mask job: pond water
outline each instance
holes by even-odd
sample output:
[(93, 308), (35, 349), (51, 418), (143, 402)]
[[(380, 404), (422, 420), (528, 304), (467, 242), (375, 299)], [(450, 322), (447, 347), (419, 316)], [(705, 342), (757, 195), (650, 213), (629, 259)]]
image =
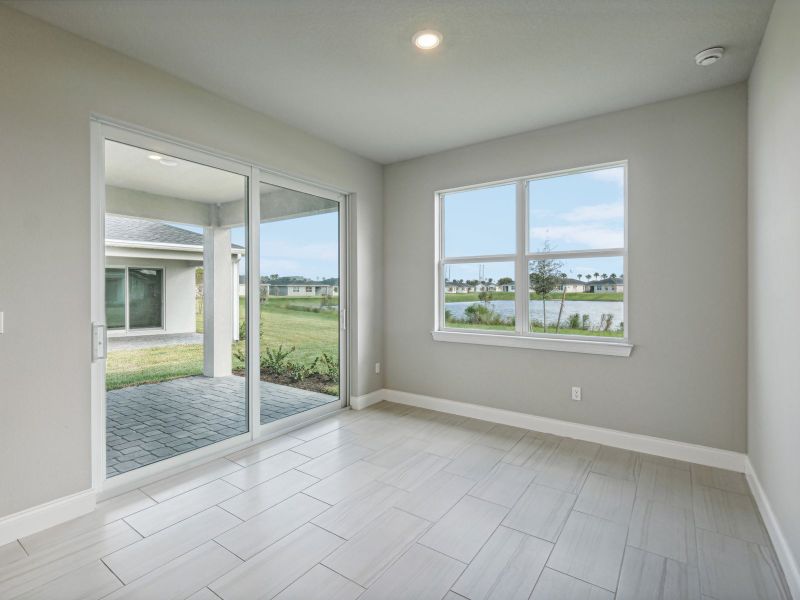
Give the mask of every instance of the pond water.
[[(616, 330), (624, 319), (623, 302), (603, 301), (568, 301), (564, 301), (564, 308), (562, 314), (562, 326), (570, 314), (577, 313), (581, 315), (588, 314), (592, 328), (599, 327), (602, 313), (613, 315), (612, 329)], [(515, 313), (514, 300), (496, 300), (488, 303), (490, 308), (504, 317), (513, 317)], [(546, 300), (547, 320), (548, 324), (553, 323), (557, 320), (561, 301), (557, 300)], [(463, 317), (465, 309), (476, 302), (447, 302), (445, 306), (457, 318)], [(530, 320), (543, 321), (543, 308), (541, 300), (530, 300)]]

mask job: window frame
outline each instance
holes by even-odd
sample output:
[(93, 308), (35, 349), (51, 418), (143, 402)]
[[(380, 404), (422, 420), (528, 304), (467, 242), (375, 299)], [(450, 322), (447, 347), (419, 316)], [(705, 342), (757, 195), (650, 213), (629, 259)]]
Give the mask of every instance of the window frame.
[[(165, 332), (167, 327), (166, 318), (166, 268), (161, 266), (157, 267), (147, 266), (139, 266), (138, 264), (121, 266), (110, 264), (104, 266), (104, 272), (110, 269), (124, 271), (124, 327), (108, 328), (109, 334), (128, 335), (134, 332)], [(161, 321), (162, 323), (160, 327), (140, 327), (132, 328), (130, 325), (130, 304), (129, 273), (129, 269), (140, 270), (144, 269), (160, 271), (161, 293)], [(104, 311), (108, 308), (104, 305)]]
[[(629, 316), (629, 227), (628, 160), (626, 159), (506, 179), (439, 190), (435, 192), (435, 307), (432, 337), (437, 341), (506, 346), (622, 356), (629, 356), (632, 349)], [(554, 259), (621, 257), (623, 262), (624, 283), (623, 294), (623, 312), (624, 334), (619, 339), (596, 336), (531, 332), (528, 302), (530, 297), (529, 262), (545, 256)], [(528, 182), (567, 175), (572, 175), (603, 170), (617, 167), (623, 167), (624, 247), (611, 249), (552, 251), (546, 254), (529, 251), (530, 232)], [(445, 195), (457, 192), (491, 187), (511, 183), (516, 184), (516, 252), (511, 254), (446, 257), (445, 252)], [(452, 328), (445, 325), (445, 266), (454, 264), (489, 263), (490, 262), (513, 262), (515, 277), (515, 331)]]

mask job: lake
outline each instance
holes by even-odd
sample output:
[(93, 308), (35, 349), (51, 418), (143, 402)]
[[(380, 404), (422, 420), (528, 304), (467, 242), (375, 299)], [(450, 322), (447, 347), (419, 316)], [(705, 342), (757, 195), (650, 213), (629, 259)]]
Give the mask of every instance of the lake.
[[(592, 328), (599, 327), (602, 313), (613, 315), (612, 329), (616, 330), (624, 319), (623, 302), (603, 301), (576, 301), (566, 300), (562, 314), (562, 325), (564, 325), (569, 315), (575, 313), (583, 315), (588, 313)], [(504, 317), (513, 317), (515, 313), (515, 303), (511, 300), (498, 300), (489, 302), (490, 308)], [(454, 317), (460, 318), (464, 316), (465, 308), (477, 302), (446, 302), (446, 309), (451, 311)], [(558, 312), (561, 304), (561, 300), (547, 300), (546, 304), (548, 324), (555, 323), (558, 317)], [(530, 315), (531, 321), (543, 321), (543, 309), (541, 300), (530, 300)]]

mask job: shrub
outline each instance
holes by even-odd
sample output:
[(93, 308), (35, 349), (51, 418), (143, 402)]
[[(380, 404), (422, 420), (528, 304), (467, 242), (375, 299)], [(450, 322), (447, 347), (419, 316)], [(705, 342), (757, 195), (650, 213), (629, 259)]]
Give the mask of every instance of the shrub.
[(569, 315), (568, 320), (568, 328), (573, 329), (581, 329), (581, 318), (579, 313), (574, 313)]
[(496, 324), (505, 324), (505, 320), (501, 315), (484, 304), (472, 304), (465, 309), (464, 314), (464, 318), (468, 323), (479, 324), (485, 324), (489, 325)]
[(324, 352), (322, 354), (318, 359), (321, 364), (320, 374), (328, 381), (333, 382), (338, 382), (340, 375), (340, 368), (338, 359)]
[(590, 316), (587, 314), (583, 314), (582, 317), (581, 328), (585, 330), (589, 330), (591, 326), (590, 320)]
[(293, 345), (289, 350), (284, 350), (281, 344), (277, 349), (271, 348), (264, 349), (261, 358), (261, 370), (272, 375), (280, 375), (287, 369), (287, 359), (296, 349)]
[(614, 318), (613, 314), (607, 313), (602, 313), (600, 320), (600, 327), (602, 331), (606, 332), (611, 330), (612, 323)]
[(299, 382), (313, 375), (316, 369), (320, 357), (316, 357), (309, 365), (300, 362), (288, 361), (284, 364), (285, 374), (294, 382)]

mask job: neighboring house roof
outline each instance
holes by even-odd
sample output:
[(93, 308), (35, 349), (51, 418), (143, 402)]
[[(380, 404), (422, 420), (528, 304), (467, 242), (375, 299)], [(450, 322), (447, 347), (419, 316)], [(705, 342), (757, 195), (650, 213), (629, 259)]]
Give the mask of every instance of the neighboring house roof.
[[(106, 241), (120, 241), (133, 243), (158, 244), (167, 244), (200, 247), (205, 243), (203, 234), (161, 222), (129, 217), (108, 214), (105, 219)], [(244, 250), (241, 245), (232, 244), (232, 248)]]
[(283, 283), (277, 284), (273, 283), (269, 283), (270, 287), (284, 287), (307, 286), (326, 286), (335, 287), (339, 284), (334, 284), (317, 282), (305, 280), (303, 281), (297, 281), (289, 283)]
[(594, 284), (624, 284), (624, 278), (609, 278), (589, 281), (583, 283)]
[(563, 278), (559, 281), (564, 284), (571, 285), (585, 285), (587, 282), (575, 279), (569, 278)]

